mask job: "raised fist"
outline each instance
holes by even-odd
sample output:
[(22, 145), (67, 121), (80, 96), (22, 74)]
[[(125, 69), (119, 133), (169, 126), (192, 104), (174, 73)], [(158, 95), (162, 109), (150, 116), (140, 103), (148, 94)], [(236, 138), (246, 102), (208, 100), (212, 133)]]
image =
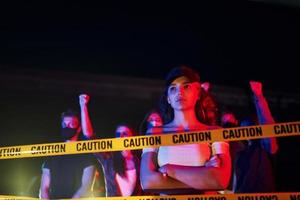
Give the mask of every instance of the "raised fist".
[(201, 84), (201, 86), (206, 92), (210, 92), (209, 91), (211, 87), (210, 83), (209, 82), (205, 82)]
[(80, 106), (83, 106), (88, 104), (90, 97), (86, 94), (83, 94), (79, 95), (79, 102)]

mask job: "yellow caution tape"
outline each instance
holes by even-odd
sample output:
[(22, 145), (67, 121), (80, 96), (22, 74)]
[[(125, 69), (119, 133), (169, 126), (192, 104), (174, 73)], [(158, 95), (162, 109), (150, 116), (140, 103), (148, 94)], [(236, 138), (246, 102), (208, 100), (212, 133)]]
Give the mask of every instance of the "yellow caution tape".
[(0, 200), (38, 200), (39, 198), (26, 197), (20, 196), (14, 196), (0, 195)]
[(209, 130), (185, 132), (148, 136), (141, 136), (122, 138), (102, 139), (71, 142), (55, 143), (39, 144), (5, 147), (0, 147), (0, 159), (8, 159), (17, 158), (34, 157), (49, 156), (70, 154), (91, 153), (114, 151), (120, 151), (126, 149), (135, 150), (150, 147), (169, 146), (207, 142), (211, 143), (217, 141), (232, 141), (264, 138), (273, 137), (283, 137), (300, 135), (300, 122), (291, 122), (287, 123), (281, 123), (268, 125), (264, 125), (243, 127)]
[[(109, 198), (103, 197), (102, 197), (80, 198), (83, 200), (108, 200), (106, 199), (115, 200), (299, 200), (300, 198), (300, 192), (296, 192), (292, 193), (263, 193), (241, 194), (228, 194), (222, 195), (224, 194), (216, 195), (183, 195), (161, 196), (142, 196), (122, 197), (107, 197)], [(37, 198), (20, 197), (14, 196), (0, 196), (0, 199), (11, 200), (28, 199), (36, 200)]]

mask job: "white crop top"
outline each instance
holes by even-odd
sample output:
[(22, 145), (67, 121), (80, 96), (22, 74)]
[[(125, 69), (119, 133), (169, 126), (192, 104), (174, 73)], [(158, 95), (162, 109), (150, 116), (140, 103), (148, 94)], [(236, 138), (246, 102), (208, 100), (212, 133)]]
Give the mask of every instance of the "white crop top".
[(173, 146), (164, 146), (157, 148), (147, 148), (143, 149), (143, 153), (150, 152), (158, 152), (158, 165), (161, 166), (168, 164), (173, 164), (187, 166), (204, 166), (207, 161), (209, 160), (212, 155), (219, 154), (229, 154), (229, 144), (226, 142), (215, 142), (211, 145), (208, 143), (203, 143), (183, 145)]
[(210, 147), (208, 143), (202, 143), (198, 144), (181, 145), (177, 146), (163, 146), (159, 148), (158, 155), (158, 164), (159, 166), (163, 166), (167, 164), (173, 164), (187, 166), (202, 166), (206, 163), (205, 162), (209, 160), (211, 153)]

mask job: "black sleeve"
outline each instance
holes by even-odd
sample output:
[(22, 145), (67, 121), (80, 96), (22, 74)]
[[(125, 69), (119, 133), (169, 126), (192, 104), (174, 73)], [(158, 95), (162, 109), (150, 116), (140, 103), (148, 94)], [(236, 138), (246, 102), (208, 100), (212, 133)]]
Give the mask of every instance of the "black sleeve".
[(42, 169), (47, 168), (45, 169), (50, 169), (51, 167), (51, 159), (50, 158), (46, 158), (42, 165)]

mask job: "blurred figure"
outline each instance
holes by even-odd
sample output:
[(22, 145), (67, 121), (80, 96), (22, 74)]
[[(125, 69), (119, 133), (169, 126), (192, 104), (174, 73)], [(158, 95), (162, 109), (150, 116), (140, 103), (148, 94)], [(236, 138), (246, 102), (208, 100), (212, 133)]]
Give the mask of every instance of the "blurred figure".
[(96, 166), (95, 176), (94, 179), (92, 191), (93, 193), (93, 197), (104, 197), (106, 195), (105, 186), (105, 180), (102, 168), (102, 166), (97, 163)]
[[(141, 188), (139, 182), (139, 174), (140, 164), (138, 156), (135, 151), (128, 150), (124, 150), (119, 152), (110, 152), (96, 153), (95, 155), (97, 159), (102, 166), (105, 179), (106, 189), (106, 197), (121, 196), (126, 196), (141, 195)], [(83, 94), (79, 96), (79, 101), (81, 109), (82, 127), (84, 136), (88, 139), (95, 139), (96, 135), (93, 130), (93, 129), (89, 115), (87, 105), (90, 99), (89, 95)], [(121, 137), (130, 137), (135, 135), (133, 130), (127, 124), (122, 124), (117, 127), (115, 135), (117, 138)]]
[(200, 99), (200, 107), (199, 114), (202, 122), (208, 125), (215, 126), (216, 126), (220, 123), (218, 123), (219, 115), (219, 111), (217, 103), (215, 99), (211, 93), (210, 94), (211, 84), (208, 82), (206, 82), (201, 84), (201, 90), (202, 88), (201, 94), (202, 92)]
[[(50, 199), (73, 198), (89, 197), (91, 194), (91, 189), (93, 181), (95, 170), (95, 160), (93, 156), (89, 154), (76, 154), (72, 155), (52, 156), (47, 158), (42, 167), (42, 173), (40, 189), (40, 195), (42, 199)], [(76, 112), (69, 110), (62, 114), (61, 119), (61, 136), (64, 142), (69, 142), (78, 141), (81, 132), (81, 128), (79, 118)]]
[[(230, 148), (230, 154), (232, 162), (232, 170), (231, 174), (232, 174), (230, 182), (224, 193), (233, 193), (233, 180), (235, 164), (236, 154), (244, 148), (244, 141), (231, 141), (229, 142)], [(226, 111), (222, 113), (221, 118), (221, 126), (224, 128), (232, 128), (237, 127), (239, 126), (239, 122), (236, 116), (233, 112), (229, 111)]]
[[(260, 139), (243, 141), (231, 142), (231, 146), (233, 162), (233, 192), (238, 193), (247, 193), (270, 192), (275, 192), (275, 181), (272, 163), (272, 156), (278, 151), (278, 147), (276, 138), (266, 138)], [(262, 91), (262, 85), (260, 82), (250, 81), (250, 87), (253, 95), (253, 99), (256, 110), (257, 117), (249, 117), (244, 119), (240, 122), (240, 126), (250, 126), (260, 124), (270, 124), (275, 122), (272, 116), (267, 102)], [(233, 113), (225, 113), (222, 117), (222, 125), (227, 128), (232, 127), (237, 127), (239, 123)]]
[[(151, 134), (159, 134), (162, 132), (158, 130), (157, 127), (162, 127), (163, 123), (163, 121), (160, 113), (158, 110), (154, 109), (155, 110), (152, 110), (146, 114), (141, 124), (140, 125), (139, 131), (141, 135), (148, 135), (151, 131)], [(156, 129), (152, 129), (155, 127), (156, 127)]]
[(232, 112), (224, 112), (221, 117), (221, 126), (224, 128), (228, 128), (237, 127), (239, 126), (239, 122), (234, 113)]
[(163, 124), (161, 116), (159, 113), (160, 112), (152, 112), (147, 119), (148, 126), (147, 127), (147, 128), (158, 127), (162, 126)]

